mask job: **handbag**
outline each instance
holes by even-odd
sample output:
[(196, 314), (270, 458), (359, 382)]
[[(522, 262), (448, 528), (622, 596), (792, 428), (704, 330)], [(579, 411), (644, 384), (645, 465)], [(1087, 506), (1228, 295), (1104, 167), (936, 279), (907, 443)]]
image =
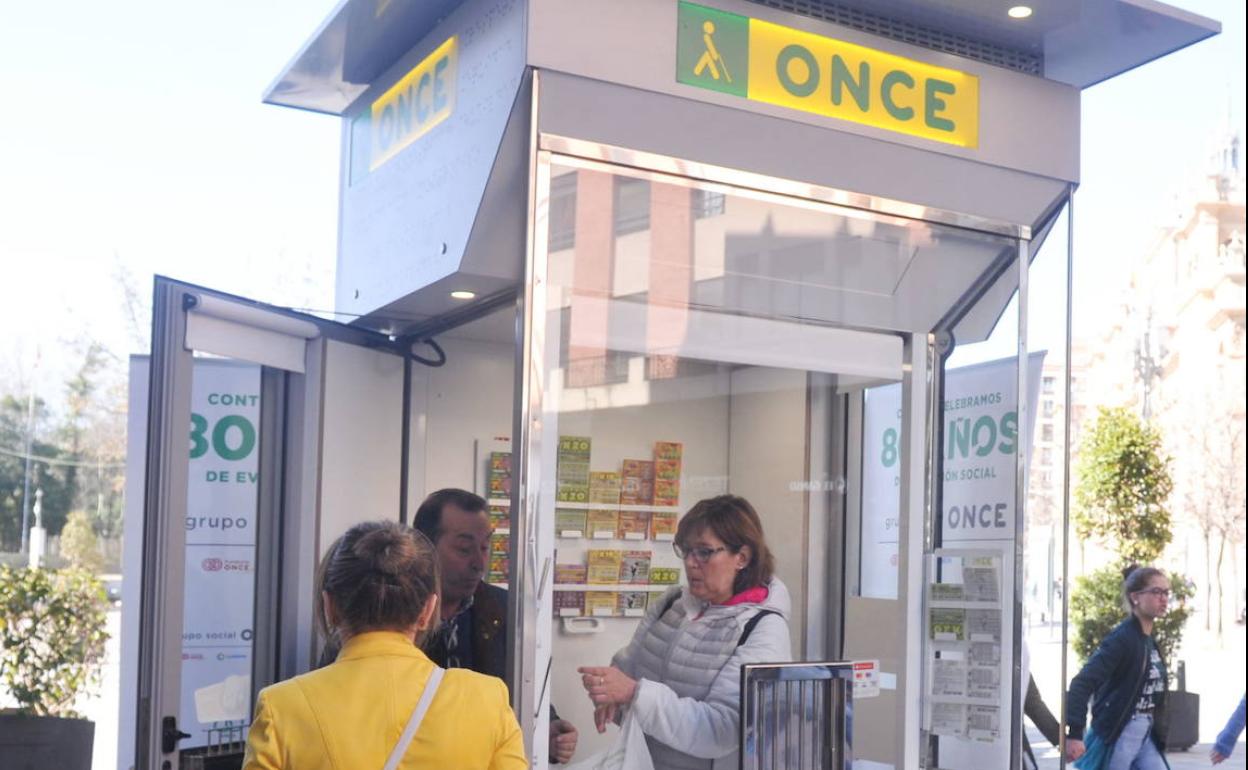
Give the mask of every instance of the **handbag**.
[(567, 766), (563, 770), (655, 770), (643, 732), (630, 710), (625, 717), (619, 733), (610, 747), (583, 760)]
[(384, 770), (395, 770), (403, 758), (429, 707), (445, 673), (445, 669), (435, 666), (426, 686), (397, 743), (392, 750), (384, 766)]

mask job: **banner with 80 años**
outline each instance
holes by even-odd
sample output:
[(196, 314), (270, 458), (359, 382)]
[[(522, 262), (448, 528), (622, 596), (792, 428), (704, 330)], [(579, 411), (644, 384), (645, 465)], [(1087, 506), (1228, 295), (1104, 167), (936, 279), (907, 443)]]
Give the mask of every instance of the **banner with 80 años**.
[[(947, 370), (945, 382), (941, 530), (944, 547), (992, 542), (1013, 542), (1016, 467), (1019, 438), (1016, 359), (1009, 358)], [(862, 551), (861, 595), (870, 598), (896, 599), (897, 595), (898, 526), (900, 509), (901, 385), (896, 384), (868, 390), (864, 409)], [(1031, 353), (1028, 362), (1028, 410), (1034, 426), (1044, 352)]]

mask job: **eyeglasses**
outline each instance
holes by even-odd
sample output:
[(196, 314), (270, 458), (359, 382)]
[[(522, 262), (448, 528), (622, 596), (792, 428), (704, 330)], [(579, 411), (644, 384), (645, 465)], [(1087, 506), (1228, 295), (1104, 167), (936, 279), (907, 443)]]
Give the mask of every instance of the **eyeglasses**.
[(680, 559), (685, 560), (691, 557), (700, 565), (707, 563), (716, 553), (728, 550), (722, 546), (714, 548), (706, 547), (701, 547), (687, 548), (674, 542), (673, 547), (676, 554)]
[(1134, 593), (1146, 593), (1161, 598), (1169, 598), (1171, 594), (1171, 590), (1157, 587), (1146, 589)]

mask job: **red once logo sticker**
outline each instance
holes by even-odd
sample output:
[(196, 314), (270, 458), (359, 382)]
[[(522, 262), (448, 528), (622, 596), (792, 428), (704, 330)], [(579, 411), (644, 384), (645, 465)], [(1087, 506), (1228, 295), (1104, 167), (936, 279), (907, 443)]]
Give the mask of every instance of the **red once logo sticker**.
[(202, 561), (202, 568), (206, 571), (210, 572), (221, 571), (224, 565), (223, 560), (216, 558), (207, 558)]

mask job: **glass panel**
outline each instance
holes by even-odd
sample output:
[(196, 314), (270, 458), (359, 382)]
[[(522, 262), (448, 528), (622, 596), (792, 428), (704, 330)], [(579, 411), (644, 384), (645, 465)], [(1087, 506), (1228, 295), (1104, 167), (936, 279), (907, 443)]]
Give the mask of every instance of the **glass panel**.
[[(607, 745), (613, 730), (598, 736), (576, 666), (607, 665), (632, 639), (644, 614), (688, 613), (682, 633), (702, 634), (704, 656), (685, 675), (657, 663), (667, 652), (629, 654), (615, 660), (625, 672), (700, 701), (718, 676), (735, 682), (739, 673), (720, 671), (739, 638), (703, 619), (737, 612), (717, 607), (694, 619), (702, 601), (722, 603), (751, 585), (735, 579), (735, 567), (752, 560), (721, 537), (681, 545), (712, 549), (683, 561), (672, 548), (677, 521), (699, 501), (720, 494), (740, 495), (756, 508), (776, 570), (765, 601), (784, 611), (788, 637), (774, 622), (750, 650), (767, 658), (822, 659), (832, 645), (820, 632), (823, 616), (849, 611), (825, 590), (823, 566), (839, 559), (847, 544), (811, 512), (828, 511), (827, 500), (878, 484), (881, 494), (855, 515), (894, 528), (891, 545), (875, 534), (859, 551), (864, 570), (883, 563), (893, 599), (855, 622), (862, 657), (878, 658), (892, 677), (904, 671), (905, 638), (919, 631), (897, 586), (897, 535), (903, 498), (922, 508), (927, 449), (921, 438), (909, 448), (900, 427), (927, 418), (902, 402), (903, 340), (916, 331), (922, 361), (929, 331), (954, 318), (964, 297), (1013, 264), (1014, 244), (1002, 238), (777, 196), (568, 159), (552, 161), (544, 296), (544, 332), (535, 341), (541, 380), (540, 436), (526, 451), (537, 474), (537, 525), (554, 536), (552, 657), (549, 690), (556, 710), (580, 729), (582, 757)], [(817, 408), (822, 393), (841, 399), (890, 382), (869, 398), (892, 404), (874, 424), (879, 440), (855, 435), (849, 449), (863, 466), (873, 457), (892, 463), (853, 479), (826, 458), (845, 455), (822, 450), (846, 430), (846, 416)], [(885, 690), (856, 713), (854, 744), (863, 758), (894, 762), (906, 726), (897, 724), (897, 690)], [(650, 735), (655, 757), (688, 747)], [(903, 469), (917, 469), (917, 487), (905, 498)], [(689, 606), (668, 604), (674, 582)], [(998, 304), (984, 332), (999, 318), (1008, 293)]]
[[(1070, 362), (1066, 355), (1067, 313), (1068, 215), (1061, 214), (1034, 256), (1029, 272), (1028, 347), (1040, 363), (1040, 407), (1033, 421), (1024, 528), (1025, 560), (1024, 566), (1023, 685), (1032, 679), (1044, 705), (1053, 715), (1060, 715), (1066, 677), (1063, 667), (1062, 644), (1062, 606), (1068, 580), (1062, 565), (1067, 540), (1063, 524), (1066, 465), (1066, 421), (1069, 408), (1066, 396), (1067, 371), (1080, 372), (1085, 368), (1086, 351), (1076, 349)], [(1024, 719), (1022, 733), (1039, 763), (1056, 762), (1058, 752), (1030, 719)]]
[(260, 366), (218, 358), (196, 356), (193, 361), (192, 420), (190, 431), (182, 646), (180, 728), (191, 735), (180, 744), (182, 751), (193, 754), (221, 744), (242, 741), (250, 717), (256, 546), (260, 400)]
[[(1033, 254), (1029, 273), (1043, 290), (1029, 320), (1025, 385), (1020, 399), (1020, 309), (1017, 261), (973, 302), (954, 329), (955, 347), (944, 360), (938, 456), (941, 475), (940, 510), (932, 541), (935, 557), (929, 562), (925, 654), (928, 695), (924, 717), (933, 734), (933, 753), (940, 767), (965, 768), (1009, 765), (1013, 740), (1022, 751), (1021, 703), (1034, 659), (1055, 682), (1060, 682), (1060, 645), (1043, 643), (1036, 660), (1024, 640), (1033, 623), (1052, 623), (1048, 605), (1061, 546), (1052, 527), (1055, 513), (1060, 522), (1060, 430), (1056, 431), (1064, 372), (1060, 352), (1065, 303), (1051, 294), (1053, 280), (1063, 281), (1065, 233), (1045, 232), (1030, 247), (1053, 244)], [(970, 334), (978, 318), (996, 316), (984, 334)], [(1025, 561), (1016, 565), (1015, 550), (1020, 534), (1026, 533)], [(1017, 512), (1020, 491), (1029, 487), (1030, 496), (1022, 513)], [(1061, 275), (1035, 268), (1061, 260)], [(1029, 469), (1029, 476), (1020, 476), (1020, 450)], [(1017, 684), (1012, 670), (1017, 662), (1022, 672)], [(1056, 711), (1060, 692), (1050, 697)], [(1059, 497), (1051, 498), (1056, 483)]]
[[(442, 570), (442, 619), (448, 622), (427, 641), (426, 650), (439, 665), (467, 668), (506, 679), (506, 653), (510, 628), (506, 621), (514, 561), (512, 544), (515, 538), (511, 506), (514, 469), (511, 440), (514, 412), (516, 310), (513, 305), (437, 335), (447, 359), (443, 366), (412, 368), (411, 452), (409, 458), (409, 521), (427, 532), (436, 544)], [(482, 504), (478, 500), (457, 498), (442, 508), (440, 525), (434, 529), (416, 518), (423, 501), (431, 494), (447, 488), (467, 491), (485, 500), (485, 512), (464, 508)], [(575, 211), (574, 189), (560, 193), (568, 211)], [(481, 641), (467, 643), (474, 633)]]

